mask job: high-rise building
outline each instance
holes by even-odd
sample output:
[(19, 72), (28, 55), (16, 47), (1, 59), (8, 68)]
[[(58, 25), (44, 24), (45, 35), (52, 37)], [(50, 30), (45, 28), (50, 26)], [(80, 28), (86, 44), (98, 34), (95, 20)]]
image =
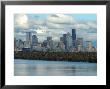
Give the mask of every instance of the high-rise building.
[(18, 41), (18, 47), (17, 47), (19, 51), (22, 51), (22, 49), (24, 46), (23, 42), (20, 38)]
[(32, 38), (32, 46), (37, 46), (38, 42), (38, 39), (36, 35), (33, 35)]
[(63, 34), (63, 42), (65, 46), (65, 49), (67, 49), (67, 38), (66, 40), (67, 34)]
[(52, 37), (47, 37), (47, 41), (53, 40), (52, 39)]
[(65, 46), (65, 48), (67, 51), (71, 48), (73, 47), (72, 42), (72, 37), (70, 33), (68, 32), (67, 34), (63, 34), (63, 42)]
[(50, 50), (53, 50), (53, 42), (52, 37), (47, 37), (47, 45)]
[(57, 48), (58, 46), (61, 51), (65, 51), (65, 46), (63, 42), (64, 41), (61, 41), (59, 42)]
[(66, 40), (67, 44), (67, 48), (68, 52), (72, 47), (73, 49), (73, 43), (72, 45), (73, 41), (72, 43), (72, 37), (70, 33), (68, 31), (66, 39), (67, 41)]
[(84, 51), (83, 48), (83, 38), (77, 38), (77, 43), (76, 41), (77, 47), (77, 51), (79, 52)]
[(30, 32), (26, 32), (26, 40), (28, 47), (31, 47), (32, 41), (32, 33)]
[(60, 37), (60, 41), (62, 41), (63, 43), (64, 39), (63, 37), (62, 37)]
[(81, 45), (77, 45), (77, 51), (80, 52), (84, 51), (83, 48), (83, 46)]
[(87, 52), (91, 52), (92, 50), (92, 42), (90, 41), (86, 41), (86, 50)]
[(17, 47), (16, 37), (15, 39), (14, 37), (14, 51), (16, 51)]
[(73, 47), (76, 47), (76, 29), (72, 29), (72, 41)]
[(46, 40), (44, 40), (43, 43), (43, 47), (47, 47), (47, 45), (48, 41)]
[(86, 51), (89, 52), (97, 52), (96, 48), (92, 45), (92, 41), (86, 41)]
[(83, 47), (83, 38), (77, 38), (77, 45), (82, 45)]

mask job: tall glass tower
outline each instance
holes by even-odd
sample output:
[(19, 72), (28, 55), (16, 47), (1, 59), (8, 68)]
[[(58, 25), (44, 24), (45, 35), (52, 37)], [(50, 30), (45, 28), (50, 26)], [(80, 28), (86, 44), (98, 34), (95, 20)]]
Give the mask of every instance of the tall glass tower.
[(72, 37), (73, 47), (76, 47), (76, 29), (72, 29)]
[(35, 35), (33, 35), (32, 38), (32, 44), (33, 46), (37, 46), (38, 40), (37, 36)]
[(28, 46), (30, 47), (32, 43), (32, 33), (30, 32), (26, 32), (26, 41)]
[(65, 49), (67, 49), (67, 39), (66, 41), (67, 34), (63, 34), (63, 42), (65, 46)]

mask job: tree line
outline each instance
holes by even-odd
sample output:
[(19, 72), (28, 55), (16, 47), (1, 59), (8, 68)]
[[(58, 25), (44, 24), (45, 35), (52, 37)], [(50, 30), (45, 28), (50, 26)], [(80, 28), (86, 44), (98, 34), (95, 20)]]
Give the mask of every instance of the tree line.
[(22, 59), (37, 60), (47, 60), (52, 61), (50, 60), (55, 61), (74, 61), (78, 62), (76, 61), (80, 62), (78, 61), (85, 62), (97, 62), (97, 53), (95, 52), (26, 52), (20, 51), (22, 52), (14, 52), (14, 58), (17, 59)]

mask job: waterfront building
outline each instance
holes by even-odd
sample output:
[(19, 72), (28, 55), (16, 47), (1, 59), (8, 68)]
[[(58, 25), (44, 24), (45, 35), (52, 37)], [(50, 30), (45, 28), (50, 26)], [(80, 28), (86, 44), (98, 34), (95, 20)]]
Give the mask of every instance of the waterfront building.
[(47, 36), (47, 41), (53, 40), (51, 39), (53, 38), (49, 36), (48, 38)]
[(14, 41), (15, 51), (22, 51), (22, 49), (24, 46), (24, 44), (22, 40), (21, 39), (17, 40), (16, 39), (14, 40), (15, 42)]
[(65, 46), (65, 49), (67, 49), (67, 41), (66, 37), (67, 39), (67, 34), (63, 34), (63, 42)]
[(83, 38), (77, 38), (77, 51), (80, 52), (84, 51), (83, 42)]
[(14, 51), (17, 51), (17, 45), (16, 38), (14, 38)]
[(93, 52), (97, 52), (95, 47), (92, 47), (91, 51)]
[(39, 43), (35, 46), (33, 46), (32, 50), (35, 51), (43, 51), (43, 46), (42, 48), (41, 43)]
[(49, 50), (53, 50), (53, 42), (52, 37), (47, 37), (47, 46)]
[(30, 32), (26, 32), (26, 42), (29, 48), (31, 48), (32, 40), (32, 33)]
[(72, 37), (70, 33), (68, 32), (67, 34), (63, 34), (63, 42), (65, 46), (65, 50), (68, 51), (72, 48), (73, 48), (73, 46)]
[(36, 35), (33, 35), (32, 38), (32, 46), (36, 46), (38, 42), (38, 39)]
[(72, 29), (72, 41), (73, 47), (76, 47), (76, 29)]
[(26, 41), (23, 41), (23, 48), (27, 48), (27, 45)]
[(63, 43), (64, 39), (63, 37), (62, 37), (60, 37), (60, 41), (62, 41)]
[(63, 42), (61, 40), (58, 44), (58, 46), (61, 51), (65, 51), (65, 46)]
[(68, 32), (66, 37), (67, 47), (68, 52), (73, 46), (72, 42), (73, 44), (71, 34)]
[(44, 40), (43, 43), (43, 47), (47, 47), (47, 45), (48, 41), (46, 40)]
[(83, 46), (82, 45), (78, 45), (77, 48), (78, 53), (79, 52), (83, 52)]
[(93, 49), (92, 42), (93, 41), (86, 41), (86, 51), (88, 52), (92, 52), (92, 47)]
[(23, 50), (21, 51), (26, 52), (31, 52), (32, 51), (31, 48), (25, 48), (27, 47), (21, 49)]
[(83, 38), (77, 38), (77, 45), (82, 45), (83, 47)]

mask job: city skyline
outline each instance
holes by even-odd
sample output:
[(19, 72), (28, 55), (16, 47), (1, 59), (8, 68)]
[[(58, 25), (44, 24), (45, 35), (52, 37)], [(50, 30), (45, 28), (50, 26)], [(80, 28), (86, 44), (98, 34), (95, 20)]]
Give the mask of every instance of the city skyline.
[(28, 52), (35, 51), (50, 52), (95, 52), (98, 50), (92, 45), (92, 41), (86, 41), (85, 40), (86, 44), (85, 46), (83, 38), (75, 38), (77, 37), (76, 33), (76, 29), (72, 29), (71, 32), (72, 30), (72, 36), (69, 32), (67, 33), (62, 35), (62, 37), (58, 38), (61, 40), (57, 42), (55, 42), (52, 38), (52, 36), (47, 36), (45, 41), (44, 39), (43, 42), (39, 42), (39, 37), (38, 39), (36, 34), (32, 35), (32, 32), (26, 32), (26, 41), (20, 40), (22, 39), (16, 40), (18, 39), (14, 38), (14, 51), (23, 51), (23, 52), (27, 51), (25, 52), (30, 51)]
[(97, 24), (96, 14), (15, 14), (14, 18), (15, 24), (14, 22), (15, 33), (14, 35), (16, 39), (20, 39), (25, 40), (26, 32), (30, 32), (29, 31), (33, 33), (34, 34), (36, 34), (40, 42), (43, 42), (44, 39), (45, 41), (47, 36), (52, 36), (52, 37), (54, 41), (58, 41), (60, 40), (59, 38), (64, 34), (68, 33), (68, 32), (72, 35), (71, 29), (76, 29), (76, 32), (77, 38), (83, 38), (85, 42), (86, 41), (92, 41), (93, 44), (96, 48), (97, 42), (97, 36), (96, 31), (97, 33), (97, 29), (96, 22)]

